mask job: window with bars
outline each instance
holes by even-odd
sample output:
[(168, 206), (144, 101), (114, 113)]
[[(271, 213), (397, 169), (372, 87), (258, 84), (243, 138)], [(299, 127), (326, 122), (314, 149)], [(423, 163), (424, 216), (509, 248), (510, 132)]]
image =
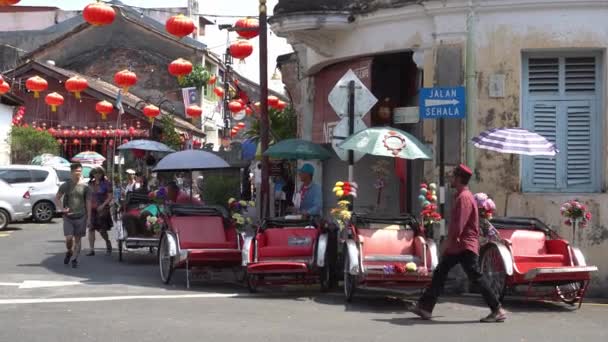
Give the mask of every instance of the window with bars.
[(523, 75), (524, 79), (523, 108), (522, 120), (524, 128), (542, 135), (555, 144), (559, 150), (557, 157), (522, 157), (523, 167), (522, 187), (525, 192), (601, 192), (602, 142), (602, 128), (603, 119), (600, 112), (602, 82), (601, 82), (600, 54), (577, 55), (566, 53), (563, 54), (525, 56)]

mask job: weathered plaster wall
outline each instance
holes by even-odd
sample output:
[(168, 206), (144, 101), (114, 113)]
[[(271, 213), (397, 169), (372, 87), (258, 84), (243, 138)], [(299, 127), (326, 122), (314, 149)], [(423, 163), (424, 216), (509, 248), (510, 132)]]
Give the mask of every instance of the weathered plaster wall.
[[(603, 22), (608, 14), (608, 8), (582, 8), (565, 10), (544, 8), (506, 13), (479, 13), (477, 32), (477, 68), (479, 93), (477, 114), (474, 116), (478, 132), (495, 127), (517, 127), (521, 125), (522, 105), (520, 99), (522, 82), (522, 51), (591, 49), (604, 50), (608, 44), (608, 32), (598, 28), (597, 23)], [(567, 238), (571, 239), (571, 229), (563, 225), (559, 212), (560, 204), (569, 199), (577, 198), (586, 202), (594, 215), (593, 222), (581, 235), (580, 245), (588, 259), (588, 263), (599, 265), (600, 271), (595, 275), (592, 290), (595, 294), (608, 296), (608, 228), (608, 194), (536, 194), (520, 193), (520, 157), (478, 150), (475, 166), (478, 178), (473, 190), (490, 193), (496, 200), (500, 214), (507, 208), (507, 214), (513, 216), (529, 216), (538, 217)], [(489, 77), (493, 74), (505, 74), (505, 98), (489, 98)], [(606, 106), (599, 113), (606, 118)], [(604, 170), (601, 174), (606, 174), (606, 163), (602, 163)], [(606, 74), (602, 80), (605, 88)]]

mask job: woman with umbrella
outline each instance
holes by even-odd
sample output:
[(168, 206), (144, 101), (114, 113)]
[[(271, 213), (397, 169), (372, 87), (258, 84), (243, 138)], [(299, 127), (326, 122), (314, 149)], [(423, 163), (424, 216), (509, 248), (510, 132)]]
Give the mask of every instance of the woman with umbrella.
[(112, 184), (108, 180), (102, 167), (97, 167), (91, 171), (91, 179), (89, 185), (92, 194), (91, 199), (91, 216), (88, 239), (89, 239), (90, 250), (87, 256), (95, 256), (94, 246), (95, 242), (95, 231), (98, 231), (106, 243), (106, 253), (111, 256), (112, 250), (112, 246), (108, 234), (113, 225), (110, 212), (110, 204), (113, 198), (112, 191)]

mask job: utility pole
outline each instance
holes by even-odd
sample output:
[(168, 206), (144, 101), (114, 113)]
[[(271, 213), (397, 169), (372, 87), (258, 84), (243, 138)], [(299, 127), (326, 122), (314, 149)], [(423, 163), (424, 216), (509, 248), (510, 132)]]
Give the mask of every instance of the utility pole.
[[(268, 149), (269, 143), (269, 125), (268, 102), (268, 60), (267, 51), (268, 47), (267, 38), (267, 11), (266, 0), (259, 0), (259, 21), (260, 65), (260, 116), (261, 144), (262, 154)], [(262, 219), (268, 218), (269, 214), (269, 158), (263, 155), (262, 164), (262, 178), (261, 191)]]

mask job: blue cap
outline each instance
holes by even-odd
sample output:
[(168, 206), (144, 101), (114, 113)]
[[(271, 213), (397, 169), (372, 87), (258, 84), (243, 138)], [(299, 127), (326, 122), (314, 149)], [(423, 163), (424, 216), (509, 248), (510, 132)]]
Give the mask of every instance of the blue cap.
[(310, 176), (314, 175), (314, 171), (315, 171), (314, 167), (310, 164), (305, 164), (297, 171), (300, 173), (304, 173), (312, 175)]

